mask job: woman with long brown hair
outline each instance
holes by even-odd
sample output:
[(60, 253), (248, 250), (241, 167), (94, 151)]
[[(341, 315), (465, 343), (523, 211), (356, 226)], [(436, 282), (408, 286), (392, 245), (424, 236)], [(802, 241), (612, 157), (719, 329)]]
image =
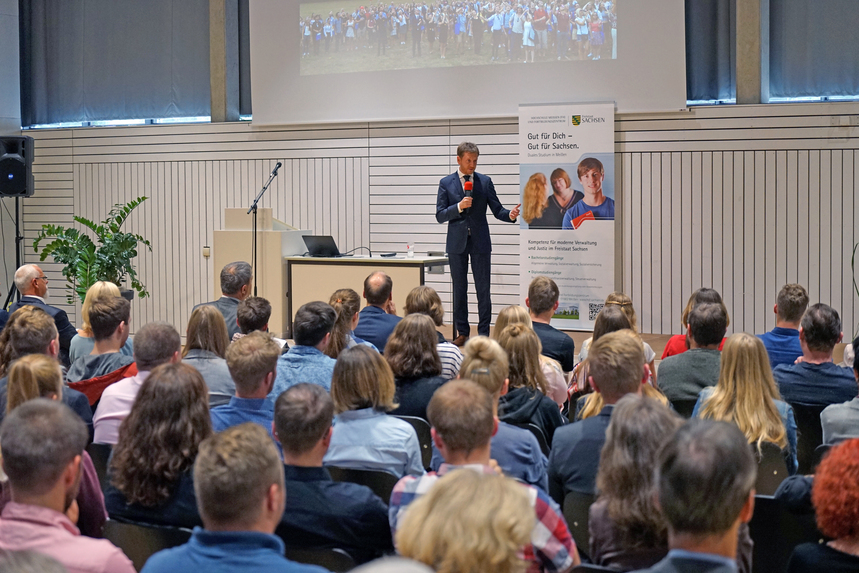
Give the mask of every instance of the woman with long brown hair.
[(435, 327), (431, 318), (422, 314), (410, 314), (397, 324), (389, 339), (385, 349), (385, 357), (395, 377), (396, 389), (395, 401), (400, 405), (391, 413), (400, 415), (415, 416), (426, 419), (426, 408), (435, 390), (446, 381), (441, 375), (442, 370), (441, 363), (437, 350), (437, 339)]
[(358, 323), (361, 299), (353, 289), (346, 288), (335, 291), (329, 299), (329, 304), (338, 315), (334, 325), (329, 342), (323, 353), (335, 360), (343, 350), (361, 344), (376, 349), (375, 345), (358, 338), (354, 334), (354, 330)]
[(212, 433), (206, 386), (200, 373), (188, 364), (162, 364), (155, 368), (143, 383), (129, 414), (120, 427), (118, 443), (114, 447), (109, 468), (110, 484), (105, 493), (106, 505), (111, 516), (137, 521), (190, 528), (202, 524), (197, 509), (193, 485), (193, 466), (200, 443)]
[[(406, 298), (404, 310), (406, 315), (415, 314), (424, 314), (431, 318), (436, 328), (443, 327), (444, 309), (439, 295), (433, 288), (421, 285), (411, 290)], [(447, 380), (457, 378), (463, 357), (462, 353), (457, 346), (445, 340), (444, 336), (436, 329), (436, 335), (438, 339), (437, 349), (442, 365), (442, 377)]]
[(220, 311), (214, 305), (202, 305), (193, 310), (188, 322), (186, 333), (186, 343), (182, 352), (182, 362), (193, 367), (201, 374), (211, 396), (210, 406), (226, 404), (235, 393), (235, 386), (225, 360), (226, 351), (230, 342), (226, 323)]

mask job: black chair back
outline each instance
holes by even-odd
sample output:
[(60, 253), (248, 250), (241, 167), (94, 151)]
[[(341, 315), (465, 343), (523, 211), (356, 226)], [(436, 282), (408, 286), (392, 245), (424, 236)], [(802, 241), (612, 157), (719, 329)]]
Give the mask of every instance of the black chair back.
[(108, 480), (107, 474), (108, 464), (112, 449), (112, 445), (108, 444), (94, 443), (90, 443), (85, 449), (90, 456), (97, 474), (102, 492), (106, 491)]
[(141, 570), (150, 556), (159, 551), (184, 544), (190, 539), (192, 532), (188, 529), (139, 523), (122, 522), (111, 519), (106, 522), (104, 528), (104, 537), (120, 548), (131, 561), (137, 571)]
[(691, 419), (695, 404), (698, 403), (696, 399), (691, 399), (687, 400), (674, 400), (670, 402), (674, 410), (681, 416), (686, 419)]
[(593, 564), (587, 564), (583, 563), (572, 569), (571, 573), (593, 573), (610, 572), (614, 572), (618, 570)]
[(548, 457), (550, 452), (550, 448), (545, 434), (540, 427), (532, 423), (521, 423), (517, 424), (510, 424), (528, 430), (535, 436), (543, 454)]
[(346, 468), (331, 466), (326, 466), (333, 480), (339, 482), (347, 482), (360, 484), (368, 487), (388, 505), (394, 487), (399, 480), (396, 476), (384, 471), (377, 471)]
[(823, 537), (817, 529), (813, 514), (799, 515), (791, 513), (775, 497), (756, 495), (753, 518), (749, 524), (750, 535), (754, 543), (752, 571), (785, 571), (792, 551), (798, 544), (808, 542), (818, 543)]
[(310, 565), (316, 565), (335, 573), (344, 573), (356, 567), (354, 559), (344, 550), (337, 548), (316, 549), (308, 548), (297, 548), (287, 547), (285, 553), (287, 559), (300, 563)]
[(431, 428), (428, 422), (422, 418), (413, 416), (407, 416), (395, 415), (394, 417), (398, 418), (412, 425), (417, 435), (421, 450), (422, 462), (425, 469), (430, 470), (432, 455), (432, 445)]
[(589, 509), (597, 497), (591, 494), (576, 492), (567, 492), (564, 497), (563, 510), (563, 514), (569, 530), (576, 544), (576, 546), (580, 554), (587, 557), (587, 552), (589, 548)]
[(791, 404), (794, 410), (797, 427), (797, 454), (799, 466), (798, 471), (799, 475), (807, 475), (813, 472), (814, 449), (823, 443), (822, 434), (822, 426), (820, 420), (820, 415), (825, 406), (800, 404)]
[(783, 451), (778, 445), (770, 442), (763, 442), (759, 452), (756, 444), (752, 444), (752, 448), (759, 463), (755, 489), (757, 494), (770, 496), (774, 494), (781, 482), (789, 475)]

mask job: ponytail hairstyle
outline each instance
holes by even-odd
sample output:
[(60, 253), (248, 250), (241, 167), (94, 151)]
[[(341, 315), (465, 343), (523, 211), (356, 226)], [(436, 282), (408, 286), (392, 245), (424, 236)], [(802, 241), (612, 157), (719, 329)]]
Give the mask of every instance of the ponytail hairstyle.
[(348, 347), (349, 339), (351, 335), (351, 325), (353, 317), (360, 311), (360, 297), (354, 290), (347, 288), (335, 291), (331, 296), (329, 300), (329, 305), (337, 312), (337, 317), (332, 330), (329, 343), (324, 351), (326, 355), (332, 358), (337, 359), (341, 352)]
[(507, 352), (509, 363), (509, 387), (513, 389), (525, 386), (538, 391), (544, 394), (548, 394), (548, 382), (542, 371), (540, 362), (541, 346), (540, 340), (532, 329), (522, 324), (513, 324), (504, 329), (498, 339), (499, 344)]
[(607, 306), (612, 305), (617, 306), (621, 309), (628, 319), (630, 324), (630, 329), (638, 335), (637, 316), (632, 301), (629, 296), (621, 292), (611, 292), (606, 299), (605, 304)]
[(8, 382), (6, 415), (10, 413), (17, 407), (27, 401), (38, 398), (61, 398), (63, 386), (62, 372), (59, 364), (55, 358), (42, 354), (31, 354), (18, 359), (9, 370)]

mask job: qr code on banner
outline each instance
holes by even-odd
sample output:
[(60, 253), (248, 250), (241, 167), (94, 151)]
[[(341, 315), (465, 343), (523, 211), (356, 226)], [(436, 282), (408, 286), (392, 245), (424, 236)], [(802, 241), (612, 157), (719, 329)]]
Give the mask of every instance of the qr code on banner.
[(593, 303), (589, 303), (589, 321), (595, 321), (598, 314), (602, 309), (605, 305), (602, 303), (595, 304)]

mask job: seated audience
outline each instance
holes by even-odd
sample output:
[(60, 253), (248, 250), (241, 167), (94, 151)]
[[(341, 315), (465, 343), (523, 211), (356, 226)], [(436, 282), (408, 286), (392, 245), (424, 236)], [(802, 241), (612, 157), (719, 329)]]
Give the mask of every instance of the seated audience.
[(715, 386), (719, 379), (720, 365), (720, 350), (727, 326), (727, 316), (722, 305), (714, 303), (702, 303), (693, 307), (688, 318), (687, 336), (689, 343), (689, 351), (669, 357), (663, 360), (659, 366), (658, 385), (670, 401), (696, 400), (700, 391), (709, 386)]
[(758, 338), (746, 333), (738, 333), (729, 337), (722, 352), (719, 381), (715, 387), (708, 387), (701, 391), (692, 416), (735, 423), (751, 443), (759, 449), (763, 442), (774, 443), (784, 450), (788, 469), (792, 475), (798, 469), (796, 423), (792, 407), (781, 400), (769, 366), (769, 357), (763, 344)]
[[(427, 410), (432, 429), (433, 441), (445, 460), (438, 470), (420, 477), (409, 476), (400, 480), (395, 487), (390, 500), (389, 517), (391, 528), (398, 541), (401, 522), (411, 513), (406, 511), (414, 501), (432, 491), (439, 479), (460, 467), (465, 471), (494, 474), (496, 470), (490, 464), (491, 437), (497, 427), (491, 395), (476, 383), (469, 380), (454, 380), (446, 384), (436, 392)], [(579, 563), (579, 556), (558, 505), (538, 488), (522, 484), (528, 493), (531, 506), (537, 517), (524, 556), (534, 569), (562, 572), (566, 572)]]
[[(491, 457), (506, 475), (548, 491), (548, 482), (547, 471), (548, 461), (534, 435), (528, 430), (499, 421), (497, 430), (491, 440)], [(460, 376), (477, 383), (493, 396), (493, 405), (496, 419), (498, 415), (498, 403), (500, 396), (507, 393), (509, 383), (507, 377), (509, 371), (508, 360), (505, 352), (496, 341), (486, 337), (479, 336), (469, 339), (464, 348), (465, 355)], [(436, 472), (444, 460), (434, 446), (431, 466)]]
[[(436, 328), (443, 327), (444, 310), (441, 300), (435, 289), (427, 286), (418, 286), (411, 290), (406, 298), (404, 311), (406, 315), (413, 314), (424, 314), (431, 318)], [(462, 353), (458, 347), (452, 343), (447, 341), (440, 332), (436, 331), (438, 340), (437, 349), (442, 365), (442, 378), (449, 380), (457, 377), (462, 361)]]
[(606, 434), (606, 440), (600, 455), (596, 484), (599, 494), (595, 503), (590, 506), (588, 524), (590, 533), (589, 556), (594, 564), (620, 571), (629, 571), (651, 566), (664, 558), (668, 550), (667, 524), (659, 509), (653, 494), (654, 487), (653, 472), (660, 449), (681, 425), (682, 419), (657, 400), (629, 394), (620, 399), (615, 406)]
[(337, 318), (331, 332), (331, 338), (324, 351), (326, 355), (336, 360), (342, 350), (361, 344), (367, 345), (376, 350), (373, 344), (354, 337), (354, 330), (359, 321), (359, 312), (361, 299), (355, 291), (349, 288), (336, 290), (329, 299), (329, 304), (337, 314)]
[(683, 425), (668, 441), (659, 454), (655, 478), (659, 506), (668, 524), (669, 552), (663, 560), (645, 571), (649, 573), (697, 573), (704, 571), (711, 573), (733, 573), (737, 571), (738, 533), (742, 524), (747, 524), (752, 518), (757, 465), (745, 437), (735, 425), (722, 422), (692, 420)]
[(235, 384), (230, 374), (225, 358), (229, 341), (227, 329), (222, 315), (214, 305), (200, 305), (192, 311), (186, 330), (186, 342), (182, 352), (182, 362), (195, 368), (202, 376), (208, 390), (210, 404), (213, 406), (227, 403), (235, 393)]
[[(693, 293), (688, 300), (681, 317), (681, 324), (684, 334), (675, 335), (670, 338), (663, 351), (661, 358), (663, 360), (670, 356), (685, 353), (689, 348), (689, 344), (687, 335), (689, 314), (694, 306), (701, 303), (713, 303), (723, 305), (727, 319), (726, 327), (730, 325), (730, 319), (727, 310), (719, 293), (713, 289), (709, 288), (700, 288)], [(720, 351), (724, 343), (724, 339), (719, 346)]]
[[(39, 398), (59, 401), (66, 390), (63, 385), (61, 367), (56, 358), (41, 354), (29, 354), (14, 362), (9, 373), (7, 415), (23, 403)], [(81, 478), (79, 490), (76, 498), (79, 514), (76, 524), (83, 535), (94, 537), (101, 537), (102, 528), (107, 518), (104, 500), (94, 465), (88, 453), (84, 451), (81, 457)], [(55, 328), (51, 320), (50, 327)]]
[(386, 414), (395, 408), (394, 398), (396, 390), (393, 374), (389, 365), (380, 354), (365, 346), (359, 345), (341, 352), (332, 375), (331, 394), (334, 404), (336, 417), (330, 444), (324, 459), (325, 465), (366, 470), (385, 471), (399, 477), (406, 475), (420, 475), (424, 473), (419, 442), (415, 430), (409, 423)]
[(48, 291), (48, 280), (40, 267), (34, 264), (26, 264), (17, 269), (14, 276), (15, 286), (22, 296), (20, 300), (11, 304), (8, 309), (9, 316), (19, 309), (28, 305), (38, 307), (52, 317), (59, 335), (59, 360), (67, 369), (70, 365), (69, 354), (70, 343), (76, 332), (75, 327), (71, 324), (65, 311), (52, 305), (48, 305), (45, 301)]
[(557, 430), (549, 458), (549, 493), (561, 505), (566, 494), (571, 491), (590, 494), (595, 493), (596, 479), (600, 456), (615, 403), (628, 393), (640, 394), (642, 385), (648, 383), (649, 369), (644, 362), (643, 346), (635, 334), (628, 329), (603, 335), (592, 345), (589, 354), (589, 382), (602, 397), (605, 405), (598, 415), (579, 421)]
[(428, 565), (438, 572), (477, 572), (482, 571), (504, 573), (523, 572), (528, 564), (523, 559), (523, 549), (529, 545), (536, 519), (527, 491), (513, 480), (503, 476), (464, 469), (450, 472), (435, 482), (429, 492), (412, 503), (397, 531), (397, 545), (400, 555)]
[(105, 492), (106, 506), (111, 517), (143, 522), (193, 528), (201, 523), (195, 500), (192, 468), (200, 443), (212, 433), (206, 390), (202, 377), (192, 366), (181, 364), (163, 364), (155, 368), (143, 383), (129, 414), (120, 427), (119, 439), (112, 452), (108, 475), (110, 483)]
[(558, 361), (564, 372), (571, 372), (575, 364), (575, 344), (572, 338), (551, 326), (550, 321), (559, 305), (559, 290), (556, 283), (550, 278), (543, 276), (538, 276), (532, 280), (529, 286), (526, 304), (530, 311), (530, 315), (533, 325), (533, 329), (539, 338), (542, 346), (542, 354)]
[(778, 292), (777, 301), (773, 309), (776, 316), (776, 325), (774, 329), (758, 336), (762, 341), (767, 351), (772, 369), (781, 364), (793, 364), (797, 358), (803, 354), (799, 338), (799, 330), (800, 322), (808, 306), (809, 298), (805, 288), (798, 284), (787, 284)]
[[(69, 355), (69, 362), (73, 363), (79, 358), (89, 354), (94, 350), (95, 342), (89, 318), (89, 312), (94, 301), (101, 298), (115, 298), (121, 296), (119, 288), (114, 283), (103, 281), (97, 281), (87, 290), (80, 314), (82, 325), (70, 342)], [(133, 344), (131, 338), (127, 338), (125, 343), (119, 351), (128, 357), (133, 355)]]
[(164, 363), (176, 363), (180, 361), (181, 341), (179, 334), (173, 326), (163, 322), (156, 322), (145, 325), (135, 336), (137, 342), (134, 348), (134, 359), (139, 372), (133, 376), (125, 378), (107, 387), (104, 391), (94, 414), (95, 443), (117, 444), (121, 422), (127, 417), (136, 398), (141, 386), (154, 368)]
[(441, 364), (437, 349), (437, 336), (432, 319), (422, 314), (412, 314), (407, 316), (397, 324), (388, 340), (385, 357), (394, 374), (396, 387), (395, 401), (398, 405), (391, 413), (397, 415), (415, 416), (426, 419), (426, 408), (434, 392), (446, 381), (441, 375)]
[(800, 341), (803, 351), (802, 360), (795, 364), (783, 364), (776, 367), (773, 373), (783, 399), (790, 404), (798, 404), (824, 406), (843, 403), (852, 400), (857, 394), (856, 380), (851, 370), (834, 364), (832, 357), (835, 345), (842, 340), (841, 321), (837, 311), (826, 304), (818, 303), (808, 308), (802, 319), (799, 334)]
[[(541, 354), (540, 359), (540, 367), (547, 381), (549, 390), (547, 395), (561, 407), (568, 401), (568, 385), (564, 374), (558, 361)], [(518, 305), (511, 305), (503, 309), (498, 313), (492, 335), (493, 339), (497, 340), (506, 327), (513, 324), (521, 324), (533, 330), (533, 324), (528, 310)]]
[(0, 513), (0, 551), (32, 550), (56, 559), (72, 572), (79, 573), (91, 572), (136, 573), (132, 563), (119, 549), (106, 540), (83, 537), (73, 520), (78, 511), (76, 498), (82, 479), (82, 460), (88, 437), (85, 425), (67, 406), (51, 400), (35, 399), (23, 404), (10, 413), (0, 429), (0, 448), (3, 470), (8, 478), (11, 498)]
[(401, 319), (396, 313), (396, 309), (392, 297), (392, 280), (387, 274), (381, 271), (376, 271), (367, 277), (364, 282), (363, 296), (368, 303), (359, 314), (359, 320), (354, 331), (355, 336), (374, 345), (380, 352), (384, 352), (387, 340), (396, 325)]
[(230, 403), (212, 408), (210, 412), (213, 430), (219, 432), (236, 425), (246, 422), (255, 422), (271, 433), (274, 419), (274, 410), (267, 398), (273, 386), (280, 349), (267, 333), (254, 331), (232, 343), (227, 350), (227, 363), (236, 388), (236, 396), (232, 397)]
[(129, 335), (130, 301), (120, 297), (110, 297), (95, 300), (89, 310), (89, 317), (94, 339), (94, 347), (91, 353), (78, 358), (70, 367), (66, 376), (67, 382), (76, 382), (113, 374), (119, 372), (117, 380), (127, 377), (125, 369), (134, 362), (133, 357), (120, 353)]
[(331, 441), (334, 404), (329, 394), (321, 386), (310, 384), (299, 384), (292, 387), (278, 397), (275, 408), (275, 423), (276, 435), (283, 449), (286, 488), (288, 492), (285, 512), (276, 533), (292, 547), (336, 547), (347, 550), (359, 563), (393, 550), (391, 535), (387, 518), (387, 504), (365, 486), (346, 482), (334, 482), (322, 463)]
[[(245, 299), (240, 302), (236, 310), (236, 319), (240, 332), (235, 334), (231, 338), (231, 343), (250, 333), (256, 331), (269, 332), (268, 323), (272, 310), (271, 304), (266, 298), (253, 296)], [(272, 337), (272, 340), (277, 343), (284, 352), (289, 349), (286, 340), (281, 338)]]
[(542, 430), (550, 447), (556, 429), (564, 425), (566, 421), (561, 414), (556, 402), (546, 396), (548, 385), (540, 367), (539, 357), (540, 353), (540, 341), (534, 331), (521, 324), (516, 324), (506, 327), (497, 340), (507, 354), (509, 363), (509, 392), (501, 396), (499, 402), (499, 412), (501, 420), (514, 425), (534, 424)]
[(330, 391), (335, 360), (323, 353), (331, 340), (331, 332), (337, 317), (336, 313), (330, 305), (318, 301), (305, 304), (296, 312), (293, 323), (293, 335), (295, 344), (278, 359), (276, 380), (268, 399), (273, 403), (279, 395), (293, 385), (304, 382), (315, 383)]
[[(240, 332), (237, 323), (237, 308), (240, 302), (249, 297), (252, 292), (252, 267), (246, 262), (239, 261), (227, 264), (220, 273), (220, 285), (222, 296), (217, 300), (203, 304), (212, 306), (218, 310), (224, 319), (228, 334), (228, 340), (232, 340), (233, 336)], [(204, 305), (197, 305), (194, 310)]]
[(825, 543), (803, 543), (794, 549), (787, 568), (787, 573), (808, 573), (824, 571), (828, 573), (854, 572), (859, 570), (859, 439), (851, 439), (834, 447), (817, 467), (812, 490), (812, 501), (815, 509), (817, 525), (823, 536), (832, 540)]
[[(849, 438), (859, 438), (859, 397), (855, 397), (848, 402), (831, 405), (825, 408), (821, 414), (821, 422), (823, 434), (823, 443), (830, 445)], [(859, 361), (854, 356), (853, 363), (853, 372), (855, 380), (859, 384)], [(859, 347), (859, 335), (853, 342), (853, 347)]]
[(324, 568), (291, 562), (284, 557), (285, 543), (273, 534), (282, 517), (287, 493), (284, 485), (283, 466), (276, 449), (265, 431), (256, 424), (245, 423), (212, 436), (201, 444), (194, 466), (194, 480), (199, 510), (204, 526), (195, 529), (189, 543), (159, 552), (149, 558), (141, 573), (173, 573), (178, 571), (241, 572), (326, 573)]
[[(29, 354), (43, 354), (58, 360), (59, 352), (59, 338), (54, 320), (44, 311), (34, 305), (25, 305), (10, 315), (6, 324), (0, 335), (0, 398), (0, 422), (5, 418), (7, 395), (8, 371), (14, 361)], [(61, 398), (86, 424), (91, 439), (93, 434), (92, 410), (88, 399), (83, 393), (66, 387)]]

